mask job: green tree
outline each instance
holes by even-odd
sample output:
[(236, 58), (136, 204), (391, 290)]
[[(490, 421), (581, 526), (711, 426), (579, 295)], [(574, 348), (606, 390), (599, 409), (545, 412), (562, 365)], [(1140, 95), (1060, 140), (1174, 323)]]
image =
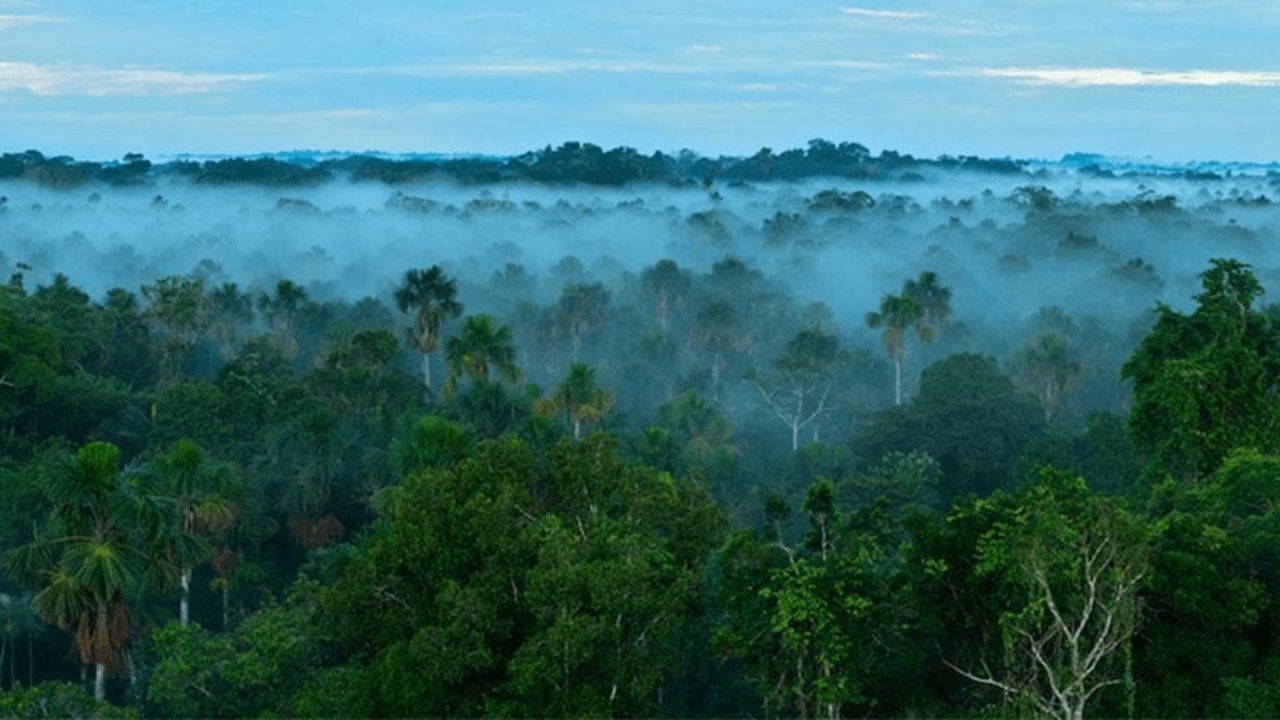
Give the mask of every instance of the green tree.
[(985, 493), (1013, 482), (1019, 459), (1030, 444), (1044, 434), (1042, 413), (1033, 397), (1017, 388), (1009, 377), (1001, 373), (992, 357), (966, 353), (954, 355), (930, 365), (921, 375), (920, 391), (906, 406), (887, 408), (871, 418), (857, 442), (863, 457), (875, 461), (892, 452), (924, 451), (937, 460), (943, 471), (943, 499), (948, 502), (969, 492)]
[(445, 350), (449, 373), (444, 385), (445, 396), (452, 395), (460, 380), (464, 378), (472, 381), (489, 380), (492, 371), (502, 378), (514, 382), (522, 376), (515, 362), (515, 349), (509, 328), (485, 314), (467, 316), (459, 335), (448, 339)]
[(414, 313), (414, 326), (410, 333), (412, 343), (422, 355), (422, 372), (423, 382), (430, 392), (432, 386), (430, 355), (436, 350), (439, 341), (441, 328), (445, 322), (462, 314), (464, 306), (456, 300), (457, 292), (456, 281), (446, 275), (439, 266), (433, 265), (425, 270), (413, 269), (407, 271), (393, 296), (397, 307), (403, 313)]
[(479, 444), (475, 455), (450, 466), (434, 468), (404, 480), (406, 497), (342, 564), (338, 581), (321, 595), (325, 628), (349, 660), (346, 666), (361, 677), (370, 715), (501, 715), (604, 716), (657, 714), (660, 687), (678, 674), (700, 608), (702, 563), (721, 536), (723, 521), (706, 493), (695, 484), (622, 461), (608, 437), (597, 435), (577, 443), (559, 442), (541, 456), (520, 440), (509, 438)]
[[(223, 718), (274, 716), (328, 716), (337, 711), (353, 715), (368, 716), (358, 695), (334, 693), (335, 677), (324, 671), (324, 656), (314, 628), (319, 588), (305, 576), (294, 583), (285, 600), (259, 609), (228, 633), (212, 635), (197, 625), (170, 624), (157, 630), (153, 636), (155, 663), (147, 685), (147, 702), (168, 716)], [(339, 703), (323, 707), (312, 706), (307, 695), (321, 695), (327, 690), (337, 696), (328, 698)]]
[(926, 330), (920, 338), (927, 343), (933, 339), (942, 325), (947, 322), (951, 314), (950, 302), (952, 294), (951, 290), (941, 285), (935, 272), (931, 271), (923, 271), (917, 278), (904, 282), (902, 295), (912, 300), (919, 308), (921, 312), (920, 326)]
[(166, 384), (176, 383), (180, 377), (184, 364), (208, 323), (208, 308), (204, 292), (203, 279), (186, 276), (168, 276), (157, 279), (153, 284), (143, 286), (141, 290), (148, 303), (147, 314), (160, 330), (162, 338), (162, 378)]
[(1051, 422), (1058, 412), (1065, 395), (1074, 390), (1082, 373), (1082, 366), (1068, 342), (1061, 336), (1054, 333), (1047, 333), (1030, 340), (1019, 350), (1014, 359), (1017, 380), (1022, 387), (1036, 395), (1044, 412), (1045, 423)]
[(903, 606), (894, 589), (896, 539), (884, 516), (876, 510), (845, 514), (837, 505), (834, 487), (824, 480), (810, 486), (803, 508), (810, 527), (801, 544), (789, 544), (783, 525), (790, 513), (784, 502), (774, 496), (766, 506), (767, 526), (759, 533), (738, 533), (718, 556), (720, 599), (715, 643), (723, 657), (742, 663), (747, 677), (763, 699), (765, 715), (836, 718), (867, 713), (884, 714), (895, 672), (914, 658), (903, 641), (904, 618), (898, 614)]
[(912, 330), (921, 342), (932, 342), (940, 325), (950, 317), (950, 305), (951, 291), (939, 284), (935, 273), (926, 270), (916, 279), (906, 281), (901, 292), (897, 295), (887, 294), (882, 297), (878, 310), (867, 314), (865, 318), (867, 326), (872, 329), (882, 329), (881, 338), (889, 355), (895, 366), (895, 405), (903, 405), (903, 370), (908, 354), (906, 340)]
[(750, 374), (750, 379), (771, 411), (790, 431), (791, 448), (793, 452), (799, 450), (799, 435), (802, 430), (812, 425), (814, 441), (818, 440), (818, 427), (823, 415), (829, 411), (828, 400), (837, 379), (837, 371), (844, 358), (838, 339), (816, 327), (801, 331), (791, 339), (768, 372)]
[(1155, 518), (1150, 583), (1144, 598), (1152, 621), (1146, 624), (1135, 646), (1138, 715), (1176, 717), (1231, 716), (1273, 717), (1280, 706), (1276, 702), (1278, 642), (1270, 629), (1277, 621), (1275, 598), (1280, 591), (1280, 510), (1280, 458), (1253, 450), (1239, 450), (1228, 456), (1217, 471), (1193, 484), (1169, 479), (1152, 488), (1151, 513)]
[(286, 358), (293, 359), (299, 351), (298, 332), (298, 323), (300, 315), (309, 302), (309, 295), (305, 288), (288, 279), (280, 279), (271, 293), (261, 292), (258, 298), (258, 307), (265, 317), (275, 335), (281, 351)]
[(981, 657), (979, 668), (965, 668), (945, 660), (948, 666), (970, 681), (998, 690), (1006, 701), (1023, 711), (1064, 720), (1081, 720), (1102, 690), (1128, 685), (1129, 707), (1132, 714), (1132, 679), (1125, 659), (1132, 656), (1132, 641), (1139, 624), (1140, 594), (1149, 566), (1146, 530), (1141, 521), (1107, 501), (1091, 496), (1082, 478), (1045, 470), (1039, 482), (1022, 490), (1012, 517), (993, 526), (978, 546), (977, 574), (1004, 573), (1007, 583), (1021, 591), (996, 621), (1003, 639), (1004, 659), (999, 664)]
[(745, 340), (741, 332), (739, 315), (729, 301), (722, 299), (716, 299), (711, 301), (699, 311), (695, 319), (694, 331), (691, 340), (692, 346), (704, 348), (709, 355), (709, 367), (712, 389), (718, 391), (722, 375), (728, 364), (728, 360), (731, 353), (745, 346)]
[(653, 299), (655, 312), (660, 328), (664, 333), (668, 331), (671, 313), (683, 305), (692, 285), (692, 280), (687, 271), (681, 269), (675, 261), (668, 259), (662, 259), (641, 273), (641, 282), (644, 289)]
[(1196, 296), (1197, 309), (1187, 315), (1160, 304), (1156, 309), (1156, 323), (1125, 364), (1122, 376), (1133, 381), (1133, 404), (1128, 423), (1139, 447), (1155, 462), (1159, 470), (1183, 479), (1212, 473), (1231, 450), (1240, 446), (1275, 450), (1280, 429), (1280, 405), (1277, 401), (1280, 350), (1275, 327), (1253, 304), (1264, 292), (1248, 265), (1234, 260), (1215, 259), (1201, 277), (1204, 290)]
[[(229, 467), (210, 460), (202, 448), (192, 440), (184, 438), (179, 440), (156, 464), (159, 491), (176, 503), (178, 537), (207, 539), (228, 529), (235, 518), (235, 508), (230, 496), (232, 485)], [(190, 596), (193, 567), (211, 557), (211, 548), (205, 543), (176, 548), (173, 560), (180, 571), (180, 588), (179, 621), (184, 626), (189, 623)]]
[(118, 707), (101, 700), (96, 700), (85, 693), (83, 689), (67, 682), (48, 682), (29, 687), (16, 687), (7, 692), (0, 692), (0, 716), (12, 718), (31, 718), (54, 717), (72, 720), (88, 720), (107, 719), (136, 720), (138, 714), (135, 709)]
[(866, 314), (866, 324), (872, 329), (883, 329), (881, 339), (895, 367), (894, 390), (895, 405), (903, 405), (902, 383), (903, 367), (907, 357), (907, 349), (906, 342), (909, 331), (915, 328), (918, 338), (923, 328), (923, 311), (919, 304), (912, 298), (902, 295), (886, 295), (882, 298), (878, 311)]
[(609, 293), (602, 283), (572, 283), (563, 288), (560, 298), (552, 309), (553, 326), (557, 334), (567, 334), (571, 340), (572, 357), (575, 361), (580, 358), (585, 336), (597, 329), (604, 321), (609, 303)]
[(614, 395), (596, 385), (594, 368), (582, 363), (572, 363), (566, 377), (557, 385), (552, 394), (538, 404), (538, 411), (545, 416), (553, 416), (562, 412), (566, 420), (573, 429), (574, 440), (581, 440), (583, 426), (597, 423), (613, 407)]
[(95, 698), (104, 699), (107, 667), (120, 661), (133, 629), (127, 602), (149, 584), (169, 586), (179, 573), (155, 540), (165, 536), (163, 504), (141, 493), (135, 480), (122, 475), (120, 451), (115, 446), (100, 442), (86, 445), (44, 477), (42, 486), (54, 513), (45, 527), (31, 542), (5, 556), (5, 565), (18, 579), (37, 588), (32, 604), (42, 619), (72, 634), (77, 655), (82, 663), (95, 666)]
[(249, 294), (241, 291), (236, 283), (226, 281), (208, 293), (208, 302), (211, 321), (211, 330), (220, 355), (224, 362), (230, 360), (238, 349), (239, 333), (241, 328), (253, 320), (253, 303)]

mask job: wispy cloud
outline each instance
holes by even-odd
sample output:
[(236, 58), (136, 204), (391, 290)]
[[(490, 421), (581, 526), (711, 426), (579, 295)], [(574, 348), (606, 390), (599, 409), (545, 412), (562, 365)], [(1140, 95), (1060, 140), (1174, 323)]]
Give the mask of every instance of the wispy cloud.
[(66, 18), (47, 15), (0, 13), (0, 32), (18, 27), (30, 25), (38, 25), (65, 22)]
[(706, 71), (705, 66), (637, 60), (561, 59), (512, 59), (492, 62), (449, 63), (422, 65), (381, 66), (358, 68), (345, 68), (335, 72), (342, 74), (377, 75), (392, 75), (420, 77), (564, 75), (563, 74), (587, 72), (621, 74), (696, 74)]
[(856, 7), (841, 8), (843, 14), (852, 16), (890, 20), (916, 20), (933, 17), (930, 13), (911, 11), (898, 11)]
[(1038, 68), (1006, 67), (1002, 68), (982, 68), (970, 73), (985, 77), (1009, 79), (1023, 84), (1070, 87), (1088, 87), (1105, 86), (1118, 87), (1141, 86), (1237, 86), (1260, 87), (1280, 86), (1280, 71), (1226, 71), (1204, 70), (1160, 71), (1126, 68)]
[(208, 93), (235, 85), (269, 79), (268, 74), (189, 72), (155, 68), (130, 67), (115, 69), (90, 66), (51, 65), (17, 62), (0, 62), (0, 93), (22, 91), (43, 96), (70, 95), (104, 96), (121, 95), (174, 94), (178, 95)]
[(850, 21), (899, 31), (946, 35), (1006, 35), (1012, 28), (994, 23), (964, 18), (959, 18), (927, 12), (903, 10), (887, 10), (859, 7), (843, 7), (840, 12)]
[(928, 61), (937, 59), (939, 56), (933, 53), (913, 52), (905, 55), (906, 59), (917, 61)]

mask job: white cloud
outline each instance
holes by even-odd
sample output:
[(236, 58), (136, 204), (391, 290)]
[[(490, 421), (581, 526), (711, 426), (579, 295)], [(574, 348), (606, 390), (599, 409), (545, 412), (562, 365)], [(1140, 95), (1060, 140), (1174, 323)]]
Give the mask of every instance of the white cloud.
[(345, 68), (334, 71), (340, 74), (377, 75), (382, 74), (421, 77), (490, 76), (513, 76), (558, 75), (579, 72), (592, 72), (622, 74), (644, 73), (663, 74), (697, 74), (706, 70), (703, 66), (629, 60), (568, 59), (564, 60), (513, 59), (501, 61), (452, 64), (388, 66), (357, 68)]
[(152, 68), (140, 68), (132, 67), (113, 69), (89, 66), (49, 65), (18, 62), (0, 62), (0, 92), (24, 91), (43, 96), (68, 95), (106, 96), (119, 95), (172, 94), (195, 94), (212, 92), (229, 86), (268, 79), (267, 74), (189, 72)]
[(928, 13), (912, 11), (895, 11), (854, 7), (846, 7), (841, 10), (844, 14), (853, 16), (889, 20), (917, 20), (932, 17), (932, 14)]
[(1030, 68), (1008, 67), (1004, 68), (980, 68), (974, 74), (985, 77), (1010, 79), (1025, 84), (1070, 87), (1085, 87), (1108, 86), (1116, 87), (1139, 86), (1242, 86), (1261, 87), (1280, 86), (1280, 72), (1270, 71), (1215, 71), (1205, 70), (1159, 71), (1125, 68)]
[(702, 55), (716, 55), (724, 52), (724, 47), (717, 45), (696, 44), (689, 47), (688, 51), (693, 54)]
[(906, 59), (918, 61), (926, 61), (938, 59), (938, 55), (932, 53), (912, 52), (905, 55)]
[(66, 18), (44, 15), (16, 14), (0, 13), (0, 31), (4, 31), (17, 27), (32, 25), (48, 24), (64, 22)]
[(946, 16), (926, 12), (885, 10), (856, 7), (846, 7), (841, 9), (842, 14), (847, 17), (849, 21), (864, 25), (868, 24), (900, 31), (945, 35), (985, 35), (990, 36), (1007, 34), (1014, 29), (1008, 26), (984, 21)]

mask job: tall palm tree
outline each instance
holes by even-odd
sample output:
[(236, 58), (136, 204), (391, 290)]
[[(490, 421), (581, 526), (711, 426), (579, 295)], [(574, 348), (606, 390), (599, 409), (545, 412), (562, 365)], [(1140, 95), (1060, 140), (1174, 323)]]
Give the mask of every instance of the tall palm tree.
[(907, 356), (906, 341), (908, 333), (914, 329), (918, 337), (929, 332), (924, 324), (924, 311), (916, 300), (904, 293), (899, 295), (886, 295), (882, 298), (878, 311), (866, 314), (866, 323), (872, 329), (883, 329), (881, 337), (887, 351), (895, 366), (895, 405), (902, 405), (902, 370)]
[(242, 292), (235, 282), (225, 282), (209, 292), (207, 301), (211, 318), (211, 330), (221, 356), (224, 361), (230, 360), (235, 353), (240, 327), (253, 320), (253, 302), (248, 293)]
[(445, 395), (452, 395), (459, 381), (464, 378), (474, 381), (490, 379), (491, 370), (496, 371), (499, 377), (511, 382), (517, 381), (522, 375), (515, 361), (515, 351), (510, 329), (485, 313), (466, 317), (460, 334), (447, 340), (445, 352), (449, 371), (444, 387)]
[(676, 442), (682, 445), (685, 451), (698, 461), (722, 452), (737, 454), (738, 449), (729, 443), (734, 430), (733, 421), (721, 408), (690, 390), (660, 407), (659, 411), (664, 427), (670, 431)]
[(582, 363), (572, 363), (568, 374), (551, 395), (538, 404), (540, 414), (551, 416), (563, 412), (567, 421), (573, 428), (574, 440), (581, 440), (582, 426), (596, 423), (613, 407), (614, 395), (596, 385), (594, 368)]
[(921, 318), (917, 328), (923, 341), (930, 342), (936, 334), (939, 325), (949, 319), (951, 312), (950, 301), (952, 293), (950, 289), (941, 285), (935, 272), (931, 271), (923, 271), (916, 279), (905, 281), (902, 294), (915, 302), (921, 310)]
[(414, 313), (414, 326), (410, 333), (410, 341), (422, 354), (421, 366), (424, 385), (430, 390), (432, 386), (431, 375), (431, 355), (437, 348), (441, 326), (449, 319), (459, 316), (463, 311), (463, 305), (456, 300), (457, 289), (455, 280), (447, 276), (439, 266), (434, 265), (425, 270), (413, 269), (406, 272), (400, 286), (394, 293), (395, 304), (402, 313)]
[(552, 310), (554, 326), (557, 333), (567, 333), (571, 339), (572, 356), (575, 360), (580, 356), (584, 336), (603, 323), (609, 299), (608, 292), (602, 283), (573, 283), (564, 287), (560, 298)]
[(279, 340), (282, 353), (288, 358), (292, 358), (297, 354), (298, 346), (296, 328), (298, 316), (309, 301), (309, 295), (303, 287), (287, 279), (281, 279), (277, 283), (273, 294), (261, 293), (258, 300), (259, 308), (269, 320)]
[[(182, 535), (205, 538), (226, 530), (234, 520), (235, 510), (226, 493), (230, 486), (228, 468), (211, 462), (197, 443), (185, 438), (177, 441), (171, 450), (158, 463), (161, 491), (176, 504), (178, 529)], [(210, 557), (209, 548), (201, 543), (194, 554), (174, 558), (181, 572), (180, 581), (181, 593), (179, 611), (180, 624), (189, 625), (190, 589), (193, 569), (199, 563)]]
[(718, 388), (723, 371), (727, 365), (729, 353), (738, 348), (742, 341), (739, 330), (739, 316), (733, 305), (723, 299), (716, 299), (707, 304), (697, 315), (692, 340), (695, 345), (705, 347), (710, 354), (710, 373), (713, 388)]
[(641, 276), (642, 285), (651, 294), (657, 298), (655, 312), (661, 328), (664, 333), (668, 330), (671, 310), (682, 306), (691, 286), (692, 281), (688, 273), (680, 268), (677, 263), (669, 259), (663, 259), (644, 271)]
[(259, 459), (259, 468), (276, 483), (279, 508), (284, 511), (289, 529), (298, 543), (308, 549), (320, 547), (341, 536), (346, 531), (331, 511), (335, 492), (351, 489), (353, 483), (343, 482), (344, 477), (349, 477), (348, 464), (353, 444), (359, 442), (358, 434), (337, 415), (322, 406), (268, 433), (265, 451)]
[(71, 634), (81, 663), (95, 666), (94, 695), (100, 700), (104, 699), (107, 666), (119, 661), (131, 635), (131, 624), (126, 600), (148, 584), (171, 585), (179, 573), (158, 541), (166, 536), (163, 504), (141, 492), (135, 478), (122, 475), (120, 449), (110, 443), (96, 442), (84, 446), (41, 482), (42, 488), (54, 510), (45, 529), (30, 542), (5, 556), (5, 567), (21, 581), (37, 588), (31, 604), (42, 619)]
[(1046, 333), (1028, 341), (1016, 354), (1014, 362), (1019, 383), (1036, 395), (1041, 404), (1046, 423), (1052, 421), (1060, 406), (1064, 395), (1073, 390), (1083, 370), (1082, 366), (1070, 344), (1061, 336), (1055, 333)]
[(162, 337), (163, 380), (167, 383), (177, 382), (187, 356), (195, 345), (208, 322), (208, 310), (205, 297), (203, 280), (186, 276), (169, 276), (157, 279), (153, 284), (142, 286), (141, 291), (148, 302), (147, 315), (160, 330)]

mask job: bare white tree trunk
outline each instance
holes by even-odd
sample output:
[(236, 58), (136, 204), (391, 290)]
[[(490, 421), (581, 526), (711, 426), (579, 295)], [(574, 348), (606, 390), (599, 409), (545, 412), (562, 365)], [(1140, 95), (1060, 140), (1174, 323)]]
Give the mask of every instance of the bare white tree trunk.
[(895, 406), (902, 406), (902, 366), (903, 362), (901, 358), (895, 357), (894, 361), (895, 365)]
[(180, 618), (180, 624), (185, 627), (189, 624), (190, 587), (192, 572), (189, 568), (183, 572), (181, 579)]
[(423, 351), (421, 361), (421, 370), (424, 384), (430, 392), (432, 388), (431, 373), (431, 362), (430, 353)]
[(1007, 667), (999, 677), (984, 662), (981, 675), (943, 662), (969, 680), (999, 689), (1010, 697), (1017, 697), (1031, 704), (1039, 714), (1064, 720), (1083, 720), (1087, 704), (1101, 690), (1124, 683), (1108, 661), (1129, 644), (1138, 624), (1139, 605), (1138, 592), (1145, 569), (1140, 555), (1120, 545), (1105, 532), (1084, 534), (1077, 545), (1081, 566), (1074, 590), (1080, 597), (1070, 608), (1061, 604), (1058, 590), (1050, 581), (1049, 560), (1034, 554), (1027, 560), (1026, 571), (1035, 584), (1046, 611), (1044, 618), (1030, 622), (1012, 621), (1015, 638), (1016, 667)]
[(94, 691), (94, 697), (99, 701), (105, 701), (105, 693), (106, 667), (105, 663), (100, 662), (95, 664)]

